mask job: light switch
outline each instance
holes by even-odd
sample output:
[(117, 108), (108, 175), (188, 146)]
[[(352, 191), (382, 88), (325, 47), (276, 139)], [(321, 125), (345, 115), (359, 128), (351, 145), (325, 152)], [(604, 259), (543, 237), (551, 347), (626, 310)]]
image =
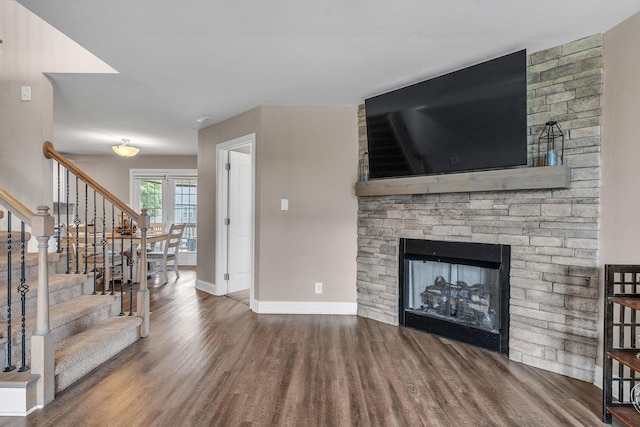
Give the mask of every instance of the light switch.
[(288, 210), (288, 199), (281, 199), (281, 210), (284, 211)]
[(22, 86), (21, 89), (21, 101), (31, 101), (31, 86)]

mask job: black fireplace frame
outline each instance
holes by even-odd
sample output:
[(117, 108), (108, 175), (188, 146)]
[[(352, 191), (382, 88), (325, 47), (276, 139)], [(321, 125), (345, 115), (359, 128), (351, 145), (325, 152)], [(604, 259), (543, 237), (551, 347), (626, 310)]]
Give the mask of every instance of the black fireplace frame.
[[(401, 238), (399, 242), (399, 321), (400, 325), (416, 329), (483, 348), (503, 354), (508, 354), (509, 328), (509, 282), (511, 245), (426, 240)], [(404, 307), (405, 295), (405, 260), (422, 260), (482, 266), (499, 269), (500, 311), (498, 332), (492, 332), (425, 314), (419, 314)]]

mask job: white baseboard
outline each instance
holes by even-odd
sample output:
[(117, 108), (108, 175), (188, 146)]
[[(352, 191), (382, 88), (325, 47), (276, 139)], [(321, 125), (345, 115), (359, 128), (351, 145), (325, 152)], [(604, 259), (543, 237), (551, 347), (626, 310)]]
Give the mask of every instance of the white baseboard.
[[(357, 302), (317, 302), (291, 301), (264, 301), (252, 300), (249, 308), (256, 313), (263, 314), (316, 314), (339, 315), (357, 315)], [(211, 283), (196, 278), (196, 289), (218, 296), (224, 295), (221, 288)]]
[(215, 295), (216, 295), (216, 287), (214, 284), (198, 279), (196, 279), (196, 281), (195, 288), (202, 291)]
[(601, 389), (603, 388), (603, 368), (599, 366), (596, 365), (594, 371), (594, 385), (595, 385)]
[(255, 312), (261, 314), (315, 314), (338, 315), (357, 315), (357, 302), (307, 302), (299, 301), (295, 302), (275, 301), (260, 301), (254, 300), (251, 309)]

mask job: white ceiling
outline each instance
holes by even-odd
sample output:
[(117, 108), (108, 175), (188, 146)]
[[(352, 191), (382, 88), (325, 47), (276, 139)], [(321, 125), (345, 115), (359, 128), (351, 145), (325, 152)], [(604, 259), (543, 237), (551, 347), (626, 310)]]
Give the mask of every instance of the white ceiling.
[(54, 74), (54, 144), (59, 151), (80, 154), (111, 154), (110, 146), (126, 137), (146, 155), (197, 154), (198, 114), (211, 117), (204, 127), (260, 105), (357, 105), (368, 97), (521, 49), (534, 52), (608, 30), (640, 10), (638, 0), (548, 0), (526, 1), (504, 0), (269, 0), (55, 0), (17, 0), (26, 7), (117, 70), (120, 74)]

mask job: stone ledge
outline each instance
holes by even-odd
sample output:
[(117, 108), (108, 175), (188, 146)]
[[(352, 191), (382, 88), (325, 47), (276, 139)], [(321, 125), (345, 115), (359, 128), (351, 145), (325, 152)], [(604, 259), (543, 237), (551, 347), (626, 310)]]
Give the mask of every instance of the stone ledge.
[(439, 175), (434, 175), (384, 179), (376, 179), (364, 182), (357, 182), (355, 188), (357, 197), (397, 195), (447, 193), (522, 190), (529, 190), (563, 188), (570, 188), (570, 169), (564, 165), (559, 166), (529, 167)]

